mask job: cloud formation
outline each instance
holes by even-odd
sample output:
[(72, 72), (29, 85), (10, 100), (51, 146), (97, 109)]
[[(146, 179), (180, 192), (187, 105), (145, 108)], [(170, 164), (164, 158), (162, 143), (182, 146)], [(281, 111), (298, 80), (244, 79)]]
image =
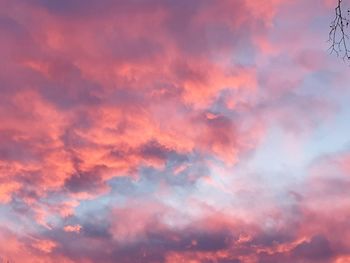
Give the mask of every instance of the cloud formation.
[(54, 0), (4, 1), (0, 2), (0, 181), (0, 244), (0, 260), (29, 263), (147, 262), (152, 263), (201, 262), (329, 262), (344, 263), (350, 261), (350, 250), (347, 218), (349, 209), (349, 148), (346, 144), (349, 127), (343, 124), (348, 109), (347, 72), (340, 62), (326, 54), (324, 42), (328, 27), (329, 1), (303, 1), (193, 0), (144, 0), (140, 1)]

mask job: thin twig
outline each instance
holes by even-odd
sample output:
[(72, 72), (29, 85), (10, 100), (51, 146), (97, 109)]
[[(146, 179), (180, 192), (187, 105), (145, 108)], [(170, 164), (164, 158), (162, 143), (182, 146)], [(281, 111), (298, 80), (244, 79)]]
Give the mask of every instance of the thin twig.
[[(348, 41), (349, 41), (349, 37), (346, 31), (349, 25), (350, 21), (347, 17), (345, 17), (342, 11), (342, 4), (343, 0), (338, 0), (338, 3), (335, 9), (335, 17), (330, 26), (331, 29), (329, 33), (329, 42), (331, 42), (331, 45), (329, 49), (331, 54), (335, 52), (337, 56), (342, 55), (343, 60), (348, 59), (350, 60), (350, 51), (348, 47), (349, 46)], [(348, 15), (350, 14), (350, 10), (348, 10)]]

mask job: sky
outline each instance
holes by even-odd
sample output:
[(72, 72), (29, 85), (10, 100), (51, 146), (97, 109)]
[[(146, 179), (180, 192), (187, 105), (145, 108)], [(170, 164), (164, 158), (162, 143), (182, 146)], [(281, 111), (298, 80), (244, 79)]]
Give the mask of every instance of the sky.
[(328, 32), (336, 1), (331, 0), (58, 0), (0, 0), (0, 262), (33, 263), (285, 263), (350, 263), (350, 115), (350, 64), (329, 53)]

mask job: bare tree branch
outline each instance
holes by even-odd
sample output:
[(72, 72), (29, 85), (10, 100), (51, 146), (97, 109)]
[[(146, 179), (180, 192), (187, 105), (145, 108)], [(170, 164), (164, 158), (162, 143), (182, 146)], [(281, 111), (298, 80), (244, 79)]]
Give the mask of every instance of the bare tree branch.
[(343, 8), (343, 0), (337, 0), (337, 5), (335, 9), (335, 19), (331, 22), (329, 36), (329, 41), (331, 45), (329, 49), (331, 54), (335, 52), (337, 56), (342, 56), (343, 60), (347, 59), (350, 60), (350, 50), (349, 37), (347, 33), (347, 30), (349, 26), (350, 20), (349, 21), (350, 10), (347, 10), (347, 14), (344, 15)]

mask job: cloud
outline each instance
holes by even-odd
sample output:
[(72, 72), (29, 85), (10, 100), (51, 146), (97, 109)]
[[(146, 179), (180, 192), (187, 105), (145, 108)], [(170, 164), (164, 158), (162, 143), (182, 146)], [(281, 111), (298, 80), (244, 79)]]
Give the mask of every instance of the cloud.
[(79, 225), (68, 225), (64, 227), (64, 231), (68, 232), (72, 232), (79, 233), (82, 227)]
[[(341, 262), (350, 256), (347, 230), (349, 151), (334, 153), (337, 149), (315, 150), (307, 143), (308, 139), (319, 139), (327, 125), (334, 125), (348, 95), (342, 86), (349, 78), (316, 43), (324, 39), (320, 29), (326, 20), (328, 1), (316, 2), (271, 0), (254, 2), (246, 0), (197, 1), (145, 0), (140, 1), (54, 0), (31, 0), (24, 2), (15, 0), (0, 2), (0, 143), (0, 241), (9, 245), (0, 249), (0, 256), (20, 262), (120, 262)], [(300, 148), (300, 162), (291, 168), (284, 163), (286, 156), (278, 156), (277, 144), (295, 145), (287, 139), (281, 143), (274, 137), (266, 147), (277, 151), (273, 157), (264, 155), (263, 161), (256, 159), (269, 135), (275, 129), (292, 136)], [(307, 166), (314, 155), (322, 155)]]

